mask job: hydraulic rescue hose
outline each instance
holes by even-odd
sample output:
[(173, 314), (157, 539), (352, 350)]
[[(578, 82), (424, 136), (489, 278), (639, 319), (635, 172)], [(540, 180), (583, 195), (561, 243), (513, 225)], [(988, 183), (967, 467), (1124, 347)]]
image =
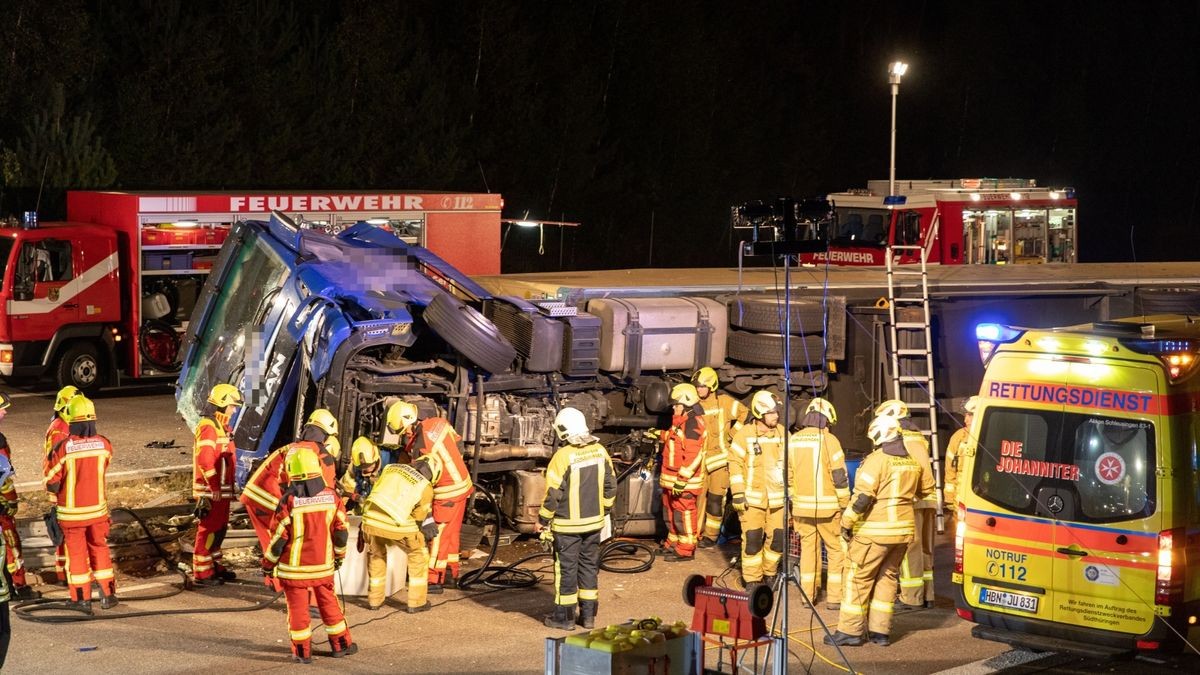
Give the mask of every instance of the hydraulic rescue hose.
[[(53, 624), (130, 618), (134, 617), (257, 611), (268, 607), (283, 594), (275, 593), (270, 597), (254, 604), (238, 607), (223, 607), (190, 609), (150, 610), (116, 613), (88, 614), (77, 608), (68, 605), (68, 600), (44, 598), (25, 601), (15, 605), (13, 611), (16, 616), (28, 621)], [(161, 559), (182, 577), (182, 585), (162, 592), (135, 596), (120, 596), (121, 602), (156, 600), (174, 596), (184, 591), (189, 585), (185, 565), (174, 560), (153, 535), (145, 521), (133, 510), (122, 507), (115, 507), (110, 511), (127, 513), (140, 526)], [(70, 611), (74, 614), (40, 615), (49, 611)]]

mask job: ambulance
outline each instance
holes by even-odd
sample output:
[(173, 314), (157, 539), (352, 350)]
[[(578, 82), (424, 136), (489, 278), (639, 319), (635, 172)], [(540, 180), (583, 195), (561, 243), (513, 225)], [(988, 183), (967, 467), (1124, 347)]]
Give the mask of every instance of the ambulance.
[(1181, 648), (1200, 611), (1200, 450), (1195, 439), (1200, 428), (1200, 323), (1188, 316), (1162, 315), (1052, 329), (1027, 329), (986, 323), (975, 328), (985, 372), (968, 443), (960, 459), (953, 581), (958, 615), (977, 624), (975, 636), (1036, 649), (1109, 653)]

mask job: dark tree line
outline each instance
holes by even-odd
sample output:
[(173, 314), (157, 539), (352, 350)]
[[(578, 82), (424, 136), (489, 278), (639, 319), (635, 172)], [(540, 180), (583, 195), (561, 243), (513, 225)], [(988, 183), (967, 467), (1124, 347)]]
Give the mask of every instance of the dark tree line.
[[(502, 192), (507, 215), (583, 222), (565, 238), (567, 268), (730, 265), (737, 247), (728, 226), (728, 206), (750, 198), (816, 194), (858, 186), (886, 175), (889, 97), (884, 68), (897, 55), (913, 64), (900, 92), (899, 177), (1021, 176), (1079, 188), (1082, 258), (1127, 260), (1132, 242), (1140, 259), (1177, 259), (1194, 226), (1200, 190), (1198, 126), (1194, 123), (1200, 26), (1195, 3), (1013, 2), (638, 2), (634, 0), (371, 1), (367, 0), (3, 0), (0, 17), (0, 212), (40, 207), (46, 217), (61, 216), (64, 189), (387, 188)], [(557, 268), (559, 233), (548, 229), (543, 259), (532, 231), (510, 232), (504, 266), (513, 271)]]

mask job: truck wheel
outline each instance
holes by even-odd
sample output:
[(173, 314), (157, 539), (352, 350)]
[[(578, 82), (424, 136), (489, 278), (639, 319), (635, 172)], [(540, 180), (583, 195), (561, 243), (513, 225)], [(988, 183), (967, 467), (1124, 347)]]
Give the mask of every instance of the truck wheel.
[(96, 349), (92, 344), (85, 342), (76, 342), (68, 347), (62, 354), (58, 362), (56, 376), (59, 388), (69, 385), (75, 386), (78, 390), (86, 395), (92, 395), (101, 388), (104, 378), (102, 372), (101, 363)]
[(424, 310), (424, 320), (440, 337), (466, 357), (482, 368), (494, 374), (506, 371), (518, 355), (516, 350), (499, 332), (496, 326), (478, 311), (447, 293), (439, 293)]
[[(772, 367), (781, 367), (783, 363), (783, 335), (776, 333), (752, 333), (743, 331), (731, 330), (728, 337), (728, 349), (727, 354), (730, 359), (753, 365)], [(792, 369), (820, 369), (823, 364), (824, 348), (821, 336), (793, 336), (790, 341), (790, 365)]]
[[(728, 299), (729, 319), (731, 324), (745, 330), (778, 334), (783, 332), (789, 314), (782, 311), (782, 300), (771, 297), (738, 297)], [(789, 309), (791, 317), (790, 333), (797, 335), (820, 333), (824, 331), (824, 312), (820, 300), (802, 299), (791, 301)]]

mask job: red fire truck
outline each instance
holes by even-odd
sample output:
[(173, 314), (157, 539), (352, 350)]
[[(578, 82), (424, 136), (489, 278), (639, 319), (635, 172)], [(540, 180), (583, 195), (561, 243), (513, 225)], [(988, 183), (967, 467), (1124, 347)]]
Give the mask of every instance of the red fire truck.
[[(802, 263), (823, 264), (826, 260), (837, 265), (883, 266), (886, 246), (917, 245), (925, 247), (928, 261), (944, 264), (1015, 264), (1077, 261), (1076, 196), (1072, 188), (1040, 188), (1033, 179), (972, 179), (896, 181), (894, 195), (890, 197), (888, 180), (869, 181), (867, 188), (831, 194), (826, 197), (837, 213), (828, 252), (802, 254)], [(920, 262), (916, 251), (904, 251), (900, 263)]]
[(242, 220), (266, 220), (274, 209), (285, 213), (306, 227), (335, 232), (363, 220), (389, 229), (411, 243), (421, 244), (468, 274), (498, 274), (499, 269), (501, 195), (444, 193), (285, 192), (188, 193), (75, 191), (67, 194), (67, 222), (28, 222), (26, 227), (0, 229), (0, 371), (3, 378), (52, 375), (60, 386), (70, 384), (88, 392), (127, 378), (173, 376), (178, 369), (179, 345), (196, 299), (233, 223)]

